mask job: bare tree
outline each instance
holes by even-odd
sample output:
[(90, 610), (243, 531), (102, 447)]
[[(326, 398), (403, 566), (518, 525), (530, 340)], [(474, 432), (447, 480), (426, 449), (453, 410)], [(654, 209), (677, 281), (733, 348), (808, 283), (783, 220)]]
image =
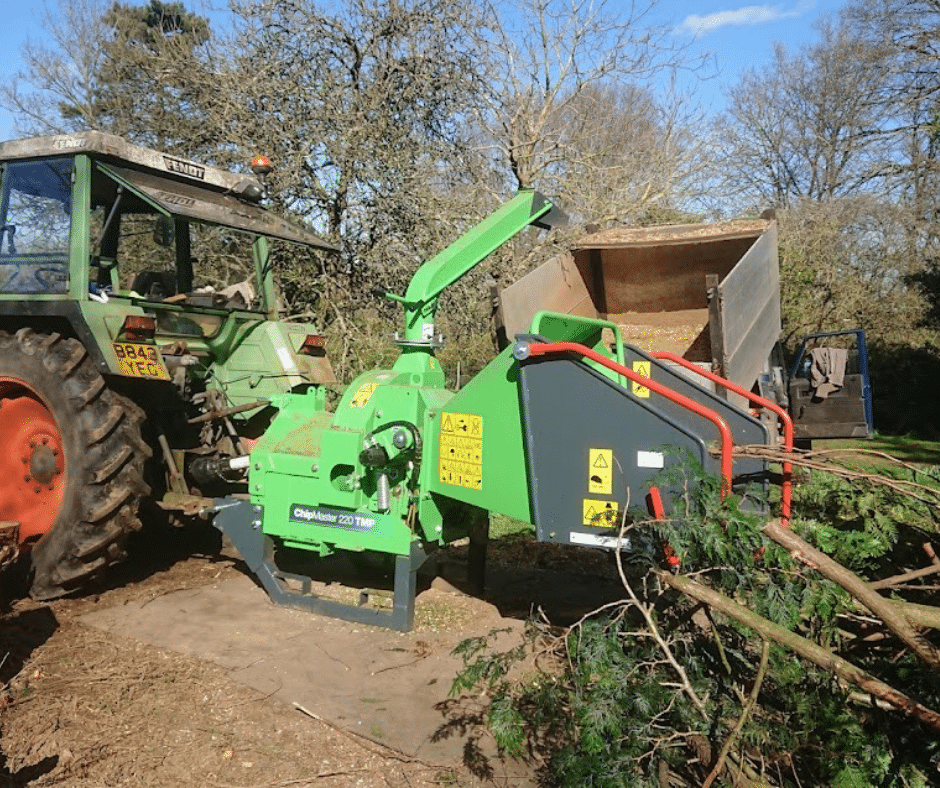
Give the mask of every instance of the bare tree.
[(182, 4), (152, 0), (138, 7), (99, 0), (79, 0), (44, 8), (44, 27), (48, 37), (43, 43), (28, 41), (23, 50), (24, 68), (0, 93), (17, 114), (19, 129), (25, 133), (57, 133), (91, 129), (108, 130), (139, 142), (194, 155), (209, 153), (219, 138), (205, 111), (214, 82), (211, 75), (208, 20), (186, 10)]
[(107, 7), (107, 0), (76, 0), (76, 2), (54, 7), (44, 6), (42, 20), (46, 38), (41, 43), (29, 38), (22, 49), (23, 67), (10, 82), (0, 87), (0, 95), (8, 108), (13, 112), (16, 130), (24, 135), (60, 133), (101, 127), (95, 111), (95, 97), (100, 69), (105, 56), (104, 45), (107, 39), (107, 29), (103, 18)]
[(858, 196), (820, 200), (805, 199), (792, 202), (790, 208), (778, 214), (781, 227), (782, 301), (786, 339), (794, 339), (807, 333), (862, 327), (878, 342), (899, 345), (913, 345), (923, 341), (924, 335), (915, 329), (923, 317), (926, 305), (920, 293), (910, 285), (910, 278), (920, 269), (921, 261), (908, 253), (907, 214), (901, 206), (863, 194)]
[(940, 157), (940, 0), (880, 0), (864, 4), (856, 0), (847, 6), (845, 15), (859, 36), (884, 52), (885, 66), (889, 76), (879, 99), (883, 117), (879, 133), (892, 148), (893, 155), (886, 166), (895, 188), (898, 202), (906, 211), (908, 257), (920, 263), (911, 280), (929, 304), (921, 322), (935, 329), (940, 328)]
[(729, 90), (729, 111), (718, 121), (718, 135), (724, 142), (720, 166), (727, 182), (736, 184), (754, 204), (785, 206), (795, 199), (829, 199), (885, 186), (873, 183), (884, 176), (885, 142), (877, 133), (882, 118), (877, 99), (888, 79), (881, 50), (856, 36), (844, 23), (823, 22), (819, 28), (821, 40), (792, 55), (780, 44), (775, 47), (773, 62), (764, 68), (747, 70), (736, 85)]
[(936, 0), (880, 0), (874, 3), (851, 3), (841, 14), (819, 25), (819, 40), (792, 55), (778, 45), (771, 66), (747, 72), (730, 92), (730, 109), (717, 125), (727, 153), (719, 160), (727, 182), (743, 185), (741, 204), (781, 208), (784, 319), (789, 334), (863, 325), (878, 342), (904, 346), (926, 340), (921, 329), (928, 309), (924, 273), (937, 249), (935, 132), (938, 68), (933, 54), (940, 16)]
[[(294, 314), (309, 313), (323, 322), (338, 321), (355, 334), (354, 318), (365, 324), (391, 311), (367, 294), (375, 285), (401, 293), (412, 271), (519, 187), (539, 187), (562, 202), (577, 223), (647, 223), (674, 216), (677, 202), (703, 158), (680, 99), (659, 93), (671, 74), (684, 63), (666, 28), (648, 21), (658, 1), (514, 0), (485, 5), (446, 0), (349, 0), (334, 4), (285, 0), (238, 0), (232, 7), (234, 26), (224, 37), (210, 36), (204, 21), (178, 4), (152, 0), (140, 7), (83, 0), (61, 8), (67, 21), (58, 23), (48, 50), (32, 49), (27, 70), (9, 94), (38, 130), (104, 128), (217, 163), (230, 164), (261, 150), (275, 162), (270, 195), (279, 208), (303, 217), (325, 235), (343, 242), (343, 254), (330, 260), (281, 253), (284, 288)], [(488, 290), (482, 270), (455, 289), (459, 330), (478, 333), (486, 324)], [(529, 267), (531, 242), (524, 237), (488, 264), (509, 279)]]
[(683, 206), (692, 202), (697, 195), (696, 181), (707, 163), (705, 140), (694, 133), (696, 114), (681, 101), (654, 95), (650, 89), (633, 84), (619, 82), (589, 86), (579, 91), (556, 115), (559, 139), (563, 140), (564, 157), (542, 174), (541, 179), (550, 193), (562, 195), (565, 206), (573, 216), (583, 222), (601, 226), (654, 224), (681, 218)]
[(234, 84), (219, 94), (239, 97), (240, 105), (227, 108), (236, 117), (240, 147), (266, 151), (278, 167), (272, 177), (272, 196), (278, 204), (313, 223), (323, 234), (342, 241), (343, 253), (331, 259), (284, 259), (284, 289), (296, 312), (309, 311), (324, 321), (341, 321), (348, 337), (374, 322), (375, 313), (391, 315), (396, 308), (369, 294), (376, 287), (401, 293), (416, 267), (479, 219), (488, 207), (475, 183), (479, 178), (466, 133), (466, 109), (476, 103), (480, 80), (473, 7), (453, 0), (356, 0), (333, 6), (275, 0), (249, 0), (235, 8), (238, 17), (237, 38), (230, 46)]
[[(658, 0), (635, 0), (625, 3), (606, 0), (513, 0), (490, 7), (489, 36), (492, 69), (485, 103), (479, 109), (480, 143), (490, 149), (497, 178), (501, 175), (518, 188), (535, 187), (563, 196), (571, 213), (582, 221), (607, 222), (638, 214), (637, 206), (668, 203), (693, 145), (683, 118), (661, 87), (679, 67), (691, 67), (671, 38), (669, 29), (651, 21)], [(506, 188), (501, 178), (495, 188)]]
[(936, 200), (940, 192), (940, 0), (879, 0), (863, 3), (855, 0), (846, 7), (845, 16), (859, 38), (882, 53), (887, 78), (877, 98), (880, 104), (883, 120), (878, 131), (881, 136), (892, 141), (894, 154), (889, 164), (892, 174), (902, 190), (902, 195), (921, 219), (936, 220)]

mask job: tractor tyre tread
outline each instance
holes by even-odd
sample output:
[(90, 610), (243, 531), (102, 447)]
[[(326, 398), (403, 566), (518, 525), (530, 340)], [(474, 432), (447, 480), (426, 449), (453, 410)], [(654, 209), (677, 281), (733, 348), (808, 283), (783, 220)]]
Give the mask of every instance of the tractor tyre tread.
[(15, 373), (18, 369), (30, 377), (28, 383), (43, 397), (56, 420), (65, 449), (66, 485), (62, 507), (54, 523), (28, 551), (31, 564), (30, 595), (42, 601), (67, 594), (125, 556), (125, 543), (130, 533), (142, 526), (136, 512), (140, 501), (151, 490), (144, 480), (144, 464), (152, 453), (140, 435), (145, 413), (134, 402), (110, 389), (80, 341), (24, 328), (11, 335), (0, 331), (0, 360)]

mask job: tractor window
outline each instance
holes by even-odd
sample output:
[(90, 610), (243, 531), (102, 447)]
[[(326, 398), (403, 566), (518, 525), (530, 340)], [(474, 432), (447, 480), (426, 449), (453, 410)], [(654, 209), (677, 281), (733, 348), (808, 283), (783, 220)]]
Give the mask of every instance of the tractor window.
[(0, 195), (0, 293), (63, 293), (67, 292), (72, 198), (72, 158), (61, 158), (36, 161), (11, 162), (5, 167)]
[[(263, 310), (261, 290), (256, 281), (253, 251), (254, 236), (249, 233), (201, 222), (166, 208), (190, 196), (181, 192), (173, 199), (178, 183), (160, 178), (160, 203), (138, 187), (139, 174), (120, 170), (119, 179), (103, 168), (94, 172), (92, 188), (92, 282), (114, 295), (141, 298), (151, 302), (179, 304), (188, 312), (190, 307), (206, 307), (214, 309)], [(190, 315), (184, 320), (175, 320), (168, 314), (167, 334), (211, 335), (221, 323), (220, 319), (197, 319)]]

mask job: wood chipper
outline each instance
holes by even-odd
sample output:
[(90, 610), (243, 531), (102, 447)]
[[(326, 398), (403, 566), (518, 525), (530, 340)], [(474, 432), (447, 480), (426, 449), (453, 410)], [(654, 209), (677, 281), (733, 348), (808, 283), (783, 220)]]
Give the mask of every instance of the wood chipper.
[[(667, 446), (690, 452), (710, 474), (721, 475), (726, 492), (746, 483), (767, 484), (768, 470), (761, 461), (732, 458), (732, 444), (768, 444), (777, 441), (769, 425), (723, 397), (725, 387), (786, 417), (778, 407), (692, 364), (663, 359), (623, 343), (616, 323), (597, 317), (538, 311), (507, 347), (457, 394), (447, 390), (435, 351), (442, 343), (434, 328), (439, 295), (507, 240), (529, 226), (549, 227), (561, 213), (540, 193), (525, 190), (416, 271), (404, 296), (387, 295), (404, 307), (404, 332), (396, 336), (401, 355), (391, 368), (368, 371), (352, 383), (333, 412), (329, 412), (322, 386), (273, 398), (278, 413), (251, 452), (248, 476), (250, 498), (220, 497), (213, 502), (214, 524), (232, 540), (274, 601), (356, 621), (409, 630), (413, 622), (417, 570), (431, 550), (461, 538), (471, 537), (471, 561), (483, 554), (488, 511), (534, 524), (538, 540), (619, 550), (621, 520), (627, 508), (647, 501), (653, 516), (664, 514), (670, 495), (655, 482), (674, 460)], [(315, 558), (345, 551), (395, 556), (394, 600), (390, 610), (339, 602), (312, 594), (310, 578), (281, 572), (276, 557), (284, 548), (300, 549)]]

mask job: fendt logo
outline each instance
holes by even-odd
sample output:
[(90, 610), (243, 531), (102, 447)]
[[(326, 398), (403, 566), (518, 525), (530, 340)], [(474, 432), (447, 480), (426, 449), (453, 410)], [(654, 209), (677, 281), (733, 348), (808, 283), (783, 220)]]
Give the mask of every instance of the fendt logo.
[(201, 166), (188, 162), (171, 158), (164, 155), (163, 158), (165, 166), (168, 171), (184, 175), (201, 180), (205, 180), (205, 168)]
[(56, 150), (64, 150), (79, 149), (85, 147), (86, 139), (82, 137), (76, 137), (68, 136), (66, 137), (59, 137), (54, 140), (53, 147)]

